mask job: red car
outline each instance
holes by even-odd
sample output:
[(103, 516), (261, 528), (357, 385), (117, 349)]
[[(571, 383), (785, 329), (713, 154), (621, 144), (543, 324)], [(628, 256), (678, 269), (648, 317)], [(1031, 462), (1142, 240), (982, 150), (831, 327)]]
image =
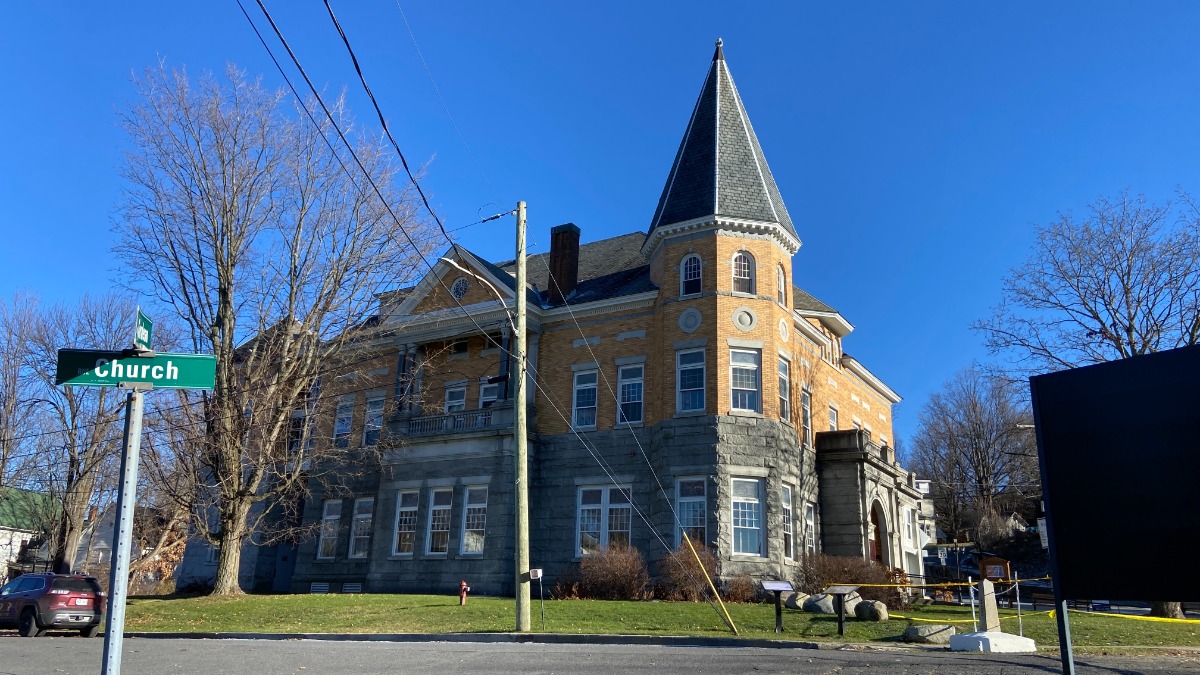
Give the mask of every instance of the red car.
[(66, 630), (77, 631), (84, 637), (94, 637), (100, 632), (106, 607), (106, 598), (95, 578), (89, 576), (45, 573), (21, 575), (0, 588), (0, 628), (16, 628), (24, 637), (38, 637), (50, 630)]

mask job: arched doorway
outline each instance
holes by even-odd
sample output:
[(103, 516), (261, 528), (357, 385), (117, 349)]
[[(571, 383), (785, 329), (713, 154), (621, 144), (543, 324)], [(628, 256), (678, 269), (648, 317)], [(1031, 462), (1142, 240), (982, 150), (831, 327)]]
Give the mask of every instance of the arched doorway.
[(881, 504), (877, 501), (872, 504), (870, 515), (870, 523), (868, 541), (868, 558), (883, 566), (888, 566), (890, 559), (890, 552), (886, 544), (889, 540), (886, 517)]

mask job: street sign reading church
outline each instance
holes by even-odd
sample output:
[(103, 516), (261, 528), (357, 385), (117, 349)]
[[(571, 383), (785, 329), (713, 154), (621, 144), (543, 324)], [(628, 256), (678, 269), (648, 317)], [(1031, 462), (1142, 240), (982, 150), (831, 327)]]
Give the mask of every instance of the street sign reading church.
[(59, 349), (55, 385), (115, 386), (123, 382), (150, 383), (156, 388), (195, 389), (212, 389), (215, 381), (215, 355), (159, 353), (152, 357), (140, 357), (127, 352), (78, 349)]

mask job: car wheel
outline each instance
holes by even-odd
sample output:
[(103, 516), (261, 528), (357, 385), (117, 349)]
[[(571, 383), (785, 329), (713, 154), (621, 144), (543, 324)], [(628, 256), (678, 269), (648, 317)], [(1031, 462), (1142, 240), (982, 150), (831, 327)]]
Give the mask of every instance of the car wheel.
[(95, 638), (99, 633), (101, 629), (101, 624), (96, 624), (80, 630), (80, 635), (85, 638)]
[(32, 609), (27, 608), (21, 615), (19, 625), (19, 634), (24, 637), (40, 637), (45, 631), (38, 625), (35, 613)]

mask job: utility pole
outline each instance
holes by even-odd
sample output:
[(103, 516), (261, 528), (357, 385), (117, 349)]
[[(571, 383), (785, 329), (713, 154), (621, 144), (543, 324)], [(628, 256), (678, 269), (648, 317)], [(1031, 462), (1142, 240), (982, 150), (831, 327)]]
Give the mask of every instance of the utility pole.
[(526, 315), (527, 311), (526, 290), (526, 203), (520, 200), (517, 204), (516, 251), (516, 303), (517, 321), (514, 359), (516, 363), (515, 384), (514, 456), (516, 549), (515, 554), (515, 594), (516, 632), (527, 632), (531, 630), (530, 604), (531, 600), (531, 584), (529, 574), (529, 545), (527, 447), (527, 393), (526, 389), (527, 363)]

